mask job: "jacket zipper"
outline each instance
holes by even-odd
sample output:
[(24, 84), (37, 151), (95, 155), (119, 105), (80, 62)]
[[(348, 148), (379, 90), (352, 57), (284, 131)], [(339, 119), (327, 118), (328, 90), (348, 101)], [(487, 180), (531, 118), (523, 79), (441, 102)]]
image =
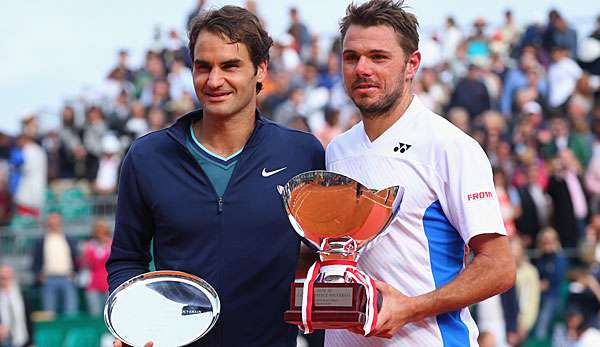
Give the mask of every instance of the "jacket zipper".
[(224, 201), (223, 197), (218, 197), (217, 202), (217, 210), (218, 214), (221, 214), (223, 211), (223, 207)]

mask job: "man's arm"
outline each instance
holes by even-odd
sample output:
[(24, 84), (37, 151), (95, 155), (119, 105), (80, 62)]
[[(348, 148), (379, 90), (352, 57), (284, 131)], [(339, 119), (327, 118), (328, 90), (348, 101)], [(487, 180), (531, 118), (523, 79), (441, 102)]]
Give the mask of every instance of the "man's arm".
[(135, 276), (149, 271), (149, 264), (151, 260), (150, 245), (154, 232), (154, 225), (152, 215), (143, 196), (142, 185), (139, 181), (138, 173), (136, 172), (132, 152), (134, 148), (133, 146), (123, 161), (119, 183), (115, 227), (110, 256), (106, 264), (110, 293), (124, 282)]
[(446, 285), (429, 293), (414, 297), (405, 296), (393, 287), (383, 282), (377, 282), (377, 287), (383, 296), (383, 305), (379, 314), (376, 329), (369, 335), (385, 337), (391, 337), (405, 324), (459, 309), (481, 301), (492, 296), (503, 292), (513, 286), (515, 279), (515, 262), (510, 250), (507, 237), (499, 234), (482, 234), (473, 237), (469, 244), (475, 255), (471, 263), (452, 281)]
[(40, 239), (36, 240), (34, 247), (33, 257), (31, 269), (34, 274), (35, 274), (36, 278), (36, 282), (40, 281), (41, 271), (42, 273), (43, 261), (43, 235)]

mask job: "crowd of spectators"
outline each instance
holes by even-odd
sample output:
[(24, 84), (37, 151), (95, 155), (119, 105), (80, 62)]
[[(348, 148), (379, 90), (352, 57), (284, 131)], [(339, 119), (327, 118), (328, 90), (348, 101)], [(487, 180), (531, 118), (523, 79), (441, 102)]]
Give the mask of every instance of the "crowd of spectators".
[[(486, 151), (493, 168), (497, 195), (518, 266), (517, 283), (509, 292), (482, 302), (473, 309), (481, 331), (481, 346), (519, 346), (529, 338), (550, 341), (555, 346), (574, 346), (599, 337), (600, 294), (600, 16), (592, 33), (577, 32), (564, 14), (551, 9), (546, 20), (536, 20), (525, 26), (517, 25), (510, 10), (505, 12), (502, 25), (490, 26), (483, 17), (461, 26), (450, 16), (441, 29), (421, 35), (422, 66), (413, 84), (413, 92), (430, 108), (476, 139)], [(57, 292), (63, 291), (65, 314), (81, 309), (72, 294), (74, 274), (80, 265), (91, 271), (91, 280), (87, 281), (89, 313), (96, 314), (106, 292), (103, 265), (110, 247), (110, 228), (104, 222), (94, 225), (93, 240), (78, 248), (62, 230), (61, 216), (45, 209), (47, 190), (71, 181), (84, 185), (89, 196), (114, 197), (121, 160), (129, 145), (140, 136), (165, 127), (187, 112), (201, 107), (195, 97), (185, 34), (171, 29), (164, 38), (159, 36), (146, 53), (142, 66), (131, 66), (127, 49), (119, 50), (116, 64), (107, 75), (99, 97), (63, 106), (60, 127), (41, 134), (35, 114), (22, 118), (22, 133), (15, 138), (0, 133), (0, 223), (7, 226), (17, 217), (30, 217), (46, 225), (47, 232), (32, 251), (36, 275), (41, 287), (44, 310), (55, 310)], [(287, 126), (314, 133), (324, 146), (361, 119), (342, 87), (340, 39), (329, 40), (311, 31), (296, 8), (289, 10), (289, 29), (285, 35), (274, 37), (268, 77), (258, 98), (262, 115)], [(189, 20), (204, 10), (204, 0), (188, 15)], [(50, 257), (45, 253), (59, 249), (65, 257)], [(256, 3), (247, 0), (247, 7), (256, 12)], [(0, 319), (0, 347), (4, 336)]]

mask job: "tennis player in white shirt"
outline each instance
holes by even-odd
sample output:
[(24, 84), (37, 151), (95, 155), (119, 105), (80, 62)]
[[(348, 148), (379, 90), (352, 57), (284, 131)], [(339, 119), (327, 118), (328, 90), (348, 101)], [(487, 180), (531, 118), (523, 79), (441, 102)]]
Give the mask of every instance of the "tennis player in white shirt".
[[(355, 179), (370, 188), (379, 189), (395, 185), (404, 186), (405, 192), (399, 213), (379, 242), (364, 251), (358, 261), (359, 268), (376, 279), (383, 301), (375, 330), (366, 338), (357, 330), (327, 330), (325, 346), (477, 346), (478, 330), (466, 307), (509, 289), (515, 281), (515, 266), (500, 213), (488, 158), (477, 142), (443, 118), (427, 109), (411, 92), (411, 83), (422, 58), (418, 48), (417, 18), (404, 10), (402, 1), (372, 0), (359, 6), (351, 4), (340, 24), (342, 39), (342, 67), (347, 92), (361, 112), (362, 121), (347, 132), (339, 136), (328, 146), (326, 154), (327, 169)], [(464, 260), (465, 244), (473, 251), (474, 257), (467, 265)]]

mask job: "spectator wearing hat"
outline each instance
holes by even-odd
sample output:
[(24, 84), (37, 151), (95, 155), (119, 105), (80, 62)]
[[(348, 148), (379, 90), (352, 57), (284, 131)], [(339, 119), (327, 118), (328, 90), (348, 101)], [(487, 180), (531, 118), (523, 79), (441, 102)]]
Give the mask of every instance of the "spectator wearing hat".
[[(551, 136), (549, 132), (546, 128), (546, 122), (544, 110), (540, 104), (535, 101), (530, 101), (523, 105), (521, 112), (521, 121), (528, 124), (533, 130), (538, 132), (537, 137), (549, 137)], [(540, 136), (540, 132), (542, 133)]]
[(110, 196), (116, 192), (118, 177), (118, 173), (121, 161), (120, 150), (121, 145), (115, 135), (109, 133), (102, 138), (102, 152), (94, 185), (94, 190), (98, 195)]

